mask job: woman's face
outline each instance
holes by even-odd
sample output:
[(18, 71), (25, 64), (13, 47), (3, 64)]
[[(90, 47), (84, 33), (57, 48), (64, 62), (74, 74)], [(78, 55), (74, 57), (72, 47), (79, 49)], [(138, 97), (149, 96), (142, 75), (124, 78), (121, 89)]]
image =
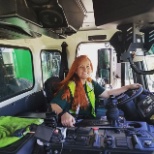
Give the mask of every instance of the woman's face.
[(81, 62), (77, 68), (76, 73), (81, 80), (84, 80), (88, 78), (88, 76), (89, 78), (92, 72), (91, 65), (90, 67), (90, 62), (88, 59), (84, 61), (81, 61)]

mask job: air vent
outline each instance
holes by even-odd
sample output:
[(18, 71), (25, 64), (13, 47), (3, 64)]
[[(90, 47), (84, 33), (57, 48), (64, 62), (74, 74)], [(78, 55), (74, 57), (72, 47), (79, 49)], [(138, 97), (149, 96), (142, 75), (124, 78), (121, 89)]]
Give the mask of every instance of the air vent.
[(91, 41), (101, 41), (106, 39), (108, 37), (105, 35), (95, 35), (91, 36), (88, 36), (88, 40)]
[(144, 29), (139, 30), (144, 33), (144, 39), (145, 43), (144, 44), (144, 48), (148, 51), (154, 43), (154, 26), (152, 22), (151, 26), (149, 23), (149, 26), (142, 28)]
[(117, 29), (120, 31), (118, 31), (112, 36), (110, 40), (110, 44), (114, 47), (117, 53), (117, 61), (120, 62), (121, 62), (120, 58), (121, 54), (128, 50), (128, 49), (130, 45), (133, 41), (133, 24), (120, 24), (122, 25), (118, 25)]
[(35, 4), (40, 5), (48, 4), (50, 1), (51, 0), (28, 0)]
[(121, 24), (123, 25), (118, 25), (117, 28), (118, 30), (122, 31), (122, 41), (125, 49), (123, 50), (126, 51), (127, 51), (128, 48), (133, 41), (133, 24)]

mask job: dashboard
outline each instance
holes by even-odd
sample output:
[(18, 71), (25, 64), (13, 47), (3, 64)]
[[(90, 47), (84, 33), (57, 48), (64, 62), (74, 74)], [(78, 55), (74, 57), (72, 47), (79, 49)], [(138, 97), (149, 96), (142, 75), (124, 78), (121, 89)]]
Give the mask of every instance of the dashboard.
[[(120, 154), (118, 153), (127, 154), (152, 154), (154, 150), (154, 127), (153, 125), (149, 125), (145, 122), (127, 121), (125, 123), (125, 127), (121, 127), (117, 128), (109, 127), (107, 128), (102, 126), (86, 127), (78, 127), (64, 128), (58, 127), (53, 129), (45, 126), (40, 127), (36, 132), (35, 137), (38, 138), (39, 142), (36, 143), (40, 143), (40, 140), (43, 142), (39, 145), (42, 146), (44, 143), (44, 145), (51, 153), (62, 154), (116, 154)], [(46, 135), (42, 135), (42, 134), (46, 134)]]
[(146, 95), (141, 99), (140, 100), (137, 105), (138, 107), (138, 109), (140, 113), (143, 118), (150, 118), (154, 113), (154, 96), (151, 92), (150, 94)]

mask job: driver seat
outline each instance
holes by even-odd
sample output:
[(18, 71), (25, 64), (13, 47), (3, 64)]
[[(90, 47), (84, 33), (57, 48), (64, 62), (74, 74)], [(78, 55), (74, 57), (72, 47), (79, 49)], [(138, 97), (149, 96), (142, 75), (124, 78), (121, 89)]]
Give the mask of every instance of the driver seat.
[(43, 92), (46, 99), (47, 111), (50, 111), (51, 109), (50, 105), (50, 101), (53, 99), (54, 95), (55, 91), (56, 93), (57, 84), (61, 82), (59, 81), (61, 81), (59, 77), (55, 76), (53, 76), (49, 78), (45, 81), (44, 86), (44, 91)]

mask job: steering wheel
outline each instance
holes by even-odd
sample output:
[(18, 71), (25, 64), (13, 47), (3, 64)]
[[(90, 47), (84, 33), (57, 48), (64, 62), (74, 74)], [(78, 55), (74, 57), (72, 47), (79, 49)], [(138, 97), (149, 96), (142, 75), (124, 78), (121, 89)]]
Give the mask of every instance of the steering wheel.
[(133, 91), (133, 93), (130, 97), (129, 95), (129, 98), (125, 99), (125, 100), (120, 102), (119, 104), (118, 102), (118, 106), (120, 106), (134, 99), (140, 95), (143, 91), (144, 90), (142, 86), (141, 86), (137, 89), (135, 89), (129, 90), (125, 92), (121, 95), (117, 96), (117, 99), (119, 99), (121, 98), (119, 97), (124, 98), (120, 96), (124, 95), (125, 96), (128, 92)]

